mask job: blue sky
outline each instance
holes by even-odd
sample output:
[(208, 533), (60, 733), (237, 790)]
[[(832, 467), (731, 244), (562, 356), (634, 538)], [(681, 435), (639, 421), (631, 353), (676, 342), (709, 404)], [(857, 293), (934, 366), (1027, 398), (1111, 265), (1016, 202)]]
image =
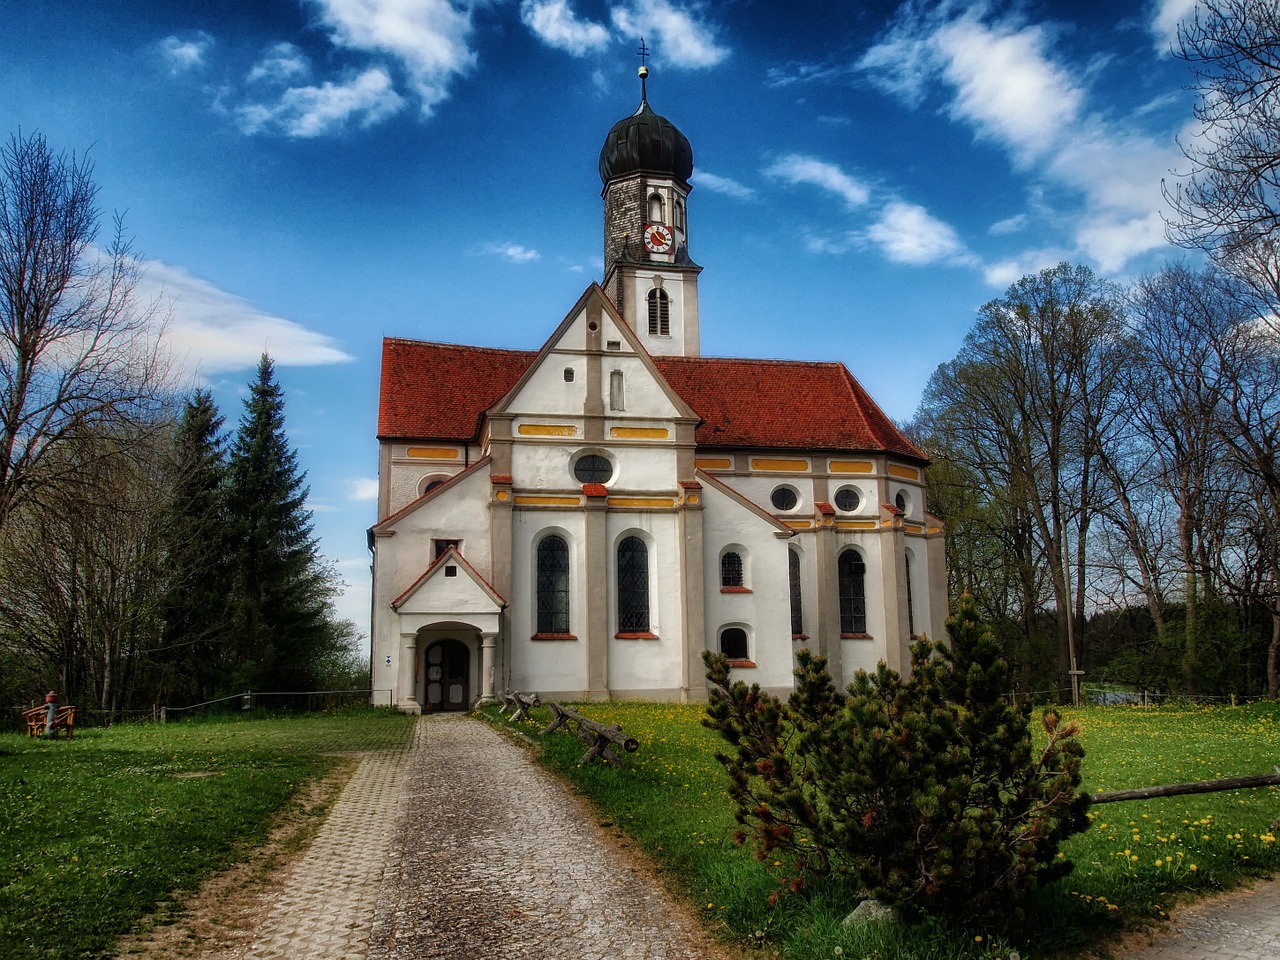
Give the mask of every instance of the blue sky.
[(369, 586), (364, 530), (374, 521), (379, 350), (384, 335), (534, 350), (602, 270), (602, 207), (596, 161), (606, 130), (639, 103), (636, 49), (642, 35), (650, 49), (649, 102), (690, 138), (696, 163), (689, 212), (690, 254), (699, 264), (703, 354), (844, 361), (895, 419), (911, 417), (932, 369), (954, 356), (979, 307), (1023, 274), (1070, 259), (1120, 282), (1182, 255), (1164, 243), (1160, 181), (1182, 165), (1176, 138), (1194, 135), (1188, 68), (1168, 54), (1175, 27), (1194, 1), (970, 3), (690, 2), (664, 0), (0, 0), (0, 133), (41, 131), (56, 149), (91, 151), (105, 214), (121, 211), (146, 271), (145, 292), (163, 299), (171, 319), (165, 337), (193, 381), (211, 388), (232, 428), (260, 352), (270, 351), (286, 394), (289, 435), (307, 472), (322, 549), (350, 585), (339, 608), (367, 631)]

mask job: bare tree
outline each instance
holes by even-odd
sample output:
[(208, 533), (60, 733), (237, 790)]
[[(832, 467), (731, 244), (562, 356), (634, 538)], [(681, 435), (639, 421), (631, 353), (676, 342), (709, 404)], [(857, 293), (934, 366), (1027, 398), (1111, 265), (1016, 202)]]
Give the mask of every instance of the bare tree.
[(161, 368), (154, 309), (136, 302), (137, 266), (117, 216), (112, 240), (105, 250), (94, 246), (100, 224), (92, 165), (86, 158), (52, 152), (43, 136), (18, 133), (0, 151), (0, 530), (24, 500), (40, 501), (51, 489), (75, 484), (79, 478), (66, 467), (47, 469), (60, 445), (108, 431), (117, 424), (148, 420), (161, 392)]
[(1009, 288), (1005, 296), (984, 305), (956, 360), (937, 369), (927, 386), (919, 417), (931, 424), (939, 445), (985, 486), (983, 493), (1006, 519), (1002, 534), (1021, 571), (1024, 627), (1028, 640), (1039, 612), (1045, 575), (1054, 607), (1059, 681), (1064, 687), (1079, 658), (1076, 645), (1085, 607), (1085, 561), (1090, 525), (1098, 510), (1098, 449), (1114, 412), (1113, 397), (1124, 361), (1122, 317), (1116, 290), (1085, 267), (1065, 263), (1023, 278)]
[(1191, 168), (1173, 188), (1165, 184), (1165, 193), (1175, 212), (1166, 229), (1172, 242), (1205, 250), (1222, 267), (1245, 280), (1268, 298), (1273, 312), (1280, 304), (1280, 7), (1272, 0), (1200, 0), (1193, 19), (1180, 26), (1176, 53), (1191, 65), (1196, 79), (1193, 88), (1201, 96), (1194, 112), (1202, 128), (1181, 146)]

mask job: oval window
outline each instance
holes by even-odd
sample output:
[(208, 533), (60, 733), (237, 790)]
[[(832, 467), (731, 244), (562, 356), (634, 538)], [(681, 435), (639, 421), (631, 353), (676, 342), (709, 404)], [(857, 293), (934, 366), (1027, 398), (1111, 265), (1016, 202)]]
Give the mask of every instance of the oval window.
[(576, 459), (574, 466), (574, 475), (580, 483), (606, 483), (612, 478), (613, 472), (612, 464), (606, 457), (595, 454), (588, 454)]
[(794, 509), (797, 505), (799, 501), (799, 495), (795, 489), (787, 486), (779, 486), (772, 491), (771, 501), (776, 510), (783, 511), (788, 511)]
[(844, 512), (853, 512), (857, 510), (860, 504), (860, 496), (856, 488), (849, 487), (845, 487), (838, 490), (835, 495), (834, 500), (835, 506), (840, 510)]

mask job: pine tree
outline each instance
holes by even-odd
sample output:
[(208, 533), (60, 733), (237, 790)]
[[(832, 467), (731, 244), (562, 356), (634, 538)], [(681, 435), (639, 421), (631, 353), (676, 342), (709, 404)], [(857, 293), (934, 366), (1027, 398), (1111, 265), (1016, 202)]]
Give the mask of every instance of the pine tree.
[(1073, 728), (1048, 711), (1044, 716), (1045, 744), (1037, 749), (1030, 732), (1030, 703), (1007, 697), (1008, 668), (992, 635), (977, 621), (975, 603), (966, 594), (948, 625), (951, 647), (921, 639), (913, 645), (911, 671), (905, 678), (881, 663), (874, 673), (860, 671), (844, 693), (835, 689), (822, 658), (799, 652), (796, 690), (785, 704), (756, 686), (730, 682), (727, 660), (720, 654), (704, 654), (712, 688), (706, 723), (736, 749), (719, 757), (729, 772), (741, 842), (753, 837), (760, 857), (779, 864), (782, 877), (796, 891), (814, 874), (850, 874), (873, 897), (914, 918), (925, 914), (996, 923), (1012, 917), (1022, 896), (1072, 869), (1057, 853), (1063, 840), (1086, 827), (1087, 795), (1079, 791), (1082, 752)]
[(330, 574), (320, 556), (310, 513), (305, 504), (309, 489), (285, 434), (283, 392), (275, 379), (273, 361), (263, 354), (229, 457), (230, 505), (237, 587), (234, 623), (236, 660), (234, 678), (237, 683), (260, 690), (306, 690), (313, 681), (316, 663), (333, 640), (328, 604), (333, 590)]
[(225, 682), (230, 656), (232, 598), (235, 592), (230, 552), (232, 548), (228, 509), (227, 463), (222, 430), (224, 422), (209, 391), (198, 390), (186, 403), (174, 433), (170, 467), (171, 482), (166, 511), (166, 542), (167, 580), (162, 604), (163, 632), (156, 660), (161, 672), (159, 688), (164, 699), (177, 703), (209, 699), (226, 690)]

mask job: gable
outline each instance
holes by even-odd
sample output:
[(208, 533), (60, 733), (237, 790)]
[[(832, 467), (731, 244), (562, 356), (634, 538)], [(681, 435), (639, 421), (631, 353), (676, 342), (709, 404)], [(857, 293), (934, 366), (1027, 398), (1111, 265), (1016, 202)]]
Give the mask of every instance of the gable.
[(449, 549), (433, 562), (421, 576), (403, 593), (392, 602), (392, 606), (399, 614), (456, 615), (499, 614), (507, 602), (486, 582), (456, 550)]
[(663, 420), (698, 419), (657, 370), (643, 346), (616, 311), (598, 284), (591, 284), (504, 397), (489, 411), (493, 415), (579, 418), (589, 411), (591, 394), (598, 398), (600, 414), (616, 412), (610, 405), (612, 379), (616, 372), (625, 386), (626, 406), (617, 410), (629, 416)]

